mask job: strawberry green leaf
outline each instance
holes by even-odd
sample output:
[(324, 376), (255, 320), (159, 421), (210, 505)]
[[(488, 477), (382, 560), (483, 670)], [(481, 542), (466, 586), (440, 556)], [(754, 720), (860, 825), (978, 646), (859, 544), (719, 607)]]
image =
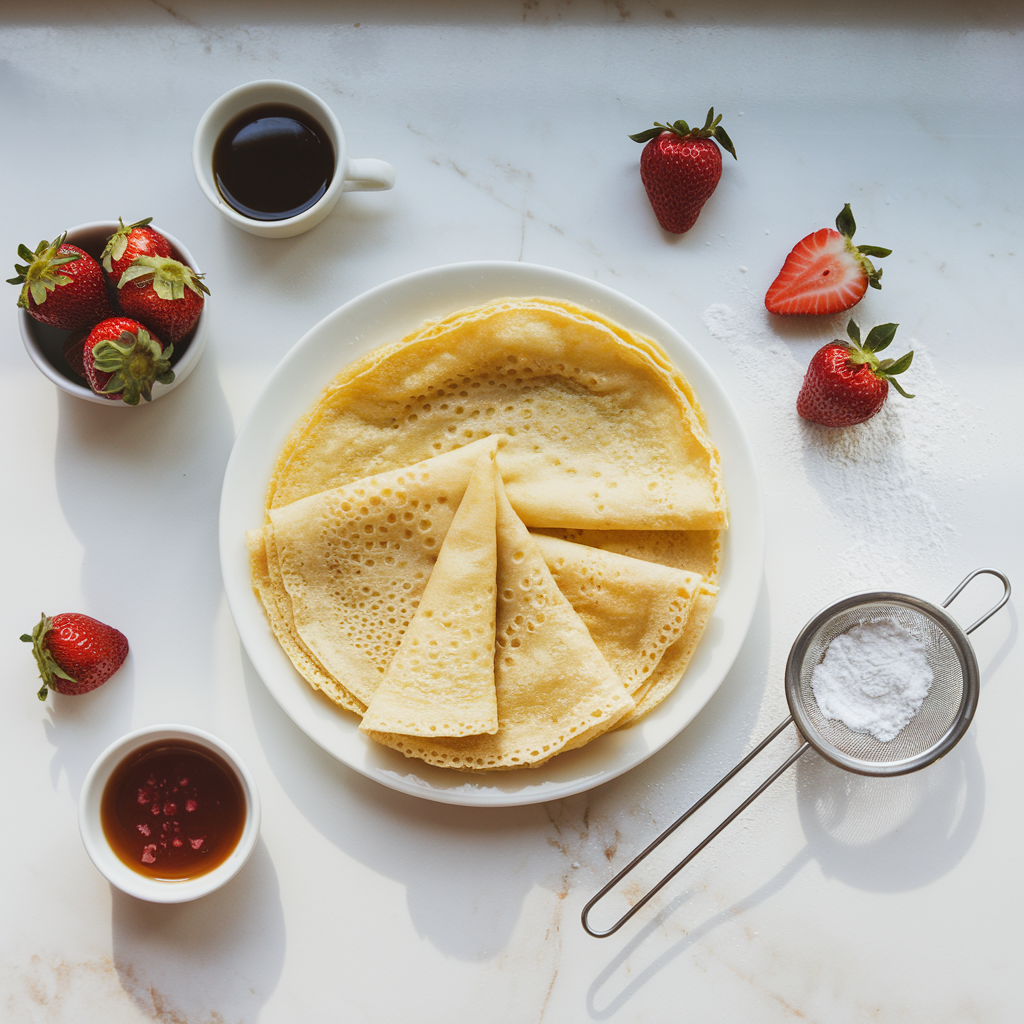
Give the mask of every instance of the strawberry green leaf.
[(198, 295), (209, 294), (209, 290), (194, 271), (184, 264), (171, 258), (142, 256), (135, 259), (122, 275), (118, 284), (119, 290), (132, 281), (151, 282), (155, 293), (159, 298), (170, 301), (183, 299), (186, 286)]
[(891, 343), (899, 324), (891, 323), (878, 325), (871, 329), (864, 343), (864, 347), (868, 350), (874, 352), (882, 351)]
[(847, 329), (847, 334), (855, 343), (859, 344), (861, 340), (861, 334), (858, 326), (852, 319), (848, 322)]
[(21, 640), (33, 643), (33, 653), (43, 684), (37, 693), (39, 700), (46, 700), (48, 689), (52, 684), (54, 676), (73, 682), (77, 681), (63, 669), (56, 661), (45, 640), (53, 625), (52, 619), (43, 613), (39, 622), (34, 626), (31, 636), (22, 635)]
[(138, 405), (140, 397), (150, 402), (152, 382), (170, 383), (174, 378), (169, 362), (173, 347), (169, 346), (161, 351), (160, 343), (143, 328), (139, 328), (137, 335), (123, 330), (117, 340), (103, 340), (96, 343), (92, 350), (92, 359), (97, 370), (113, 374), (102, 390), (107, 394), (121, 394), (122, 401), (129, 405)]
[(639, 143), (645, 143), (657, 137), (665, 130), (656, 126), (656, 127), (648, 129), (640, 133), (628, 135), (630, 139)]
[(59, 286), (67, 285), (73, 283), (73, 278), (60, 274), (57, 268), (80, 259), (82, 254), (74, 253), (58, 255), (59, 250), (66, 237), (66, 232), (51, 242), (42, 241), (34, 253), (21, 243), (18, 248), (18, 255), (29, 261), (27, 265), (14, 265), (19, 277), (7, 280), (10, 284), (23, 284), (17, 304), (19, 308), (30, 309), (30, 298), (39, 307), (46, 299), (47, 295)]
[(903, 373), (909, 368), (912, 362), (913, 353), (912, 351), (892, 362), (886, 371), (887, 375), (891, 376)]
[(910, 399), (914, 398), (915, 396), (907, 392), (900, 384), (897, 380), (889, 378), (888, 381), (893, 387), (896, 390), (904, 397)]
[(738, 159), (733, 142), (725, 130), (720, 125), (714, 128), (714, 138), (720, 145), (736, 159)]
[(882, 258), (892, 254), (892, 250), (881, 247), (866, 245), (861, 245), (857, 247), (859, 252), (868, 256), (873, 256), (877, 258)]
[(656, 122), (654, 128), (629, 136), (634, 141), (644, 143), (648, 142), (667, 131), (681, 138), (706, 139), (714, 139), (736, 159), (735, 148), (727, 133), (720, 125), (721, 115), (715, 116), (713, 106), (708, 111), (704, 126), (691, 128), (685, 120), (663, 123)]
[(57, 286), (69, 285), (73, 279), (59, 273), (46, 278), (34, 280), (28, 283), (28, 287), (33, 299), (37, 305), (41, 305), (45, 300), (48, 292), (53, 290)]
[(851, 240), (856, 230), (856, 223), (851, 210), (850, 204), (848, 202), (837, 217), (835, 222), (838, 232)]

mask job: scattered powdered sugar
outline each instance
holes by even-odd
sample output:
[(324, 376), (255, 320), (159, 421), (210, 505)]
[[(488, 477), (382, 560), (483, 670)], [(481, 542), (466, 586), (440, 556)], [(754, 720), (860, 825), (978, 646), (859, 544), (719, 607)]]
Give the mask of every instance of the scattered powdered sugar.
[[(849, 428), (830, 429), (802, 420), (796, 412), (795, 401), (813, 352), (829, 341), (844, 338), (850, 312), (834, 317), (775, 317), (765, 311), (762, 292), (748, 284), (749, 275), (737, 274), (731, 282), (731, 305), (713, 305), (703, 311), (703, 324), (729, 357), (733, 372), (726, 382), (753, 448), (768, 513), (766, 557), (767, 598), (772, 608), (768, 678), (781, 678), (796, 627), (810, 615), (849, 592), (887, 589), (940, 599), (964, 573), (957, 554), (957, 521), (970, 521), (963, 506), (971, 499), (971, 484), (985, 474), (983, 444), (992, 448), (997, 440), (982, 433), (960, 404), (946, 364), (949, 354), (937, 342), (934, 361), (929, 346), (903, 327), (892, 344), (895, 356), (914, 349), (913, 364), (901, 381), (916, 398), (908, 400), (892, 391), (881, 411), (869, 421)], [(886, 308), (871, 295), (852, 313), (863, 332), (891, 317), (873, 314), (872, 306)], [(773, 724), (783, 702), (780, 692), (769, 686), (760, 712), (764, 726)]]
[(966, 487), (964, 467), (971, 464), (964, 431), (967, 424), (950, 390), (937, 373), (927, 347), (919, 339), (896, 337), (894, 352), (915, 351), (913, 364), (903, 383), (916, 397), (910, 401), (890, 391), (890, 398), (874, 418), (852, 428), (830, 429), (800, 419), (794, 406), (810, 357), (826, 341), (844, 337), (847, 314), (813, 323), (777, 324), (764, 310), (759, 296), (745, 295), (743, 310), (716, 304), (703, 311), (703, 322), (713, 337), (725, 344), (747, 393), (740, 405), (755, 449), (768, 502), (807, 516), (807, 523), (831, 548), (817, 577), (823, 601), (855, 588), (878, 588), (881, 570), (889, 577), (931, 586), (931, 575), (940, 589), (960, 570), (951, 566), (950, 549), (956, 534), (948, 505), (955, 492)]
[(860, 623), (831, 642), (822, 661), (812, 672), (811, 688), (822, 714), (828, 719), (838, 719), (853, 731), (869, 733), (881, 742), (892, 740), (918, 712), (933, 680), (933, 673), (927, 662), (924, 643), (913, 636), (901, 626), (886, 618)]

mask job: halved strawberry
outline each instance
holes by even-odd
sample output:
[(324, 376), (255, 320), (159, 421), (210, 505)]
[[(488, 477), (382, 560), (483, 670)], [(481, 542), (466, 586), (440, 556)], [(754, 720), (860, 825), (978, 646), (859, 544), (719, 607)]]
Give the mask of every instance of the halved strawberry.
[(850, 308), (862, 299), (868, 286), (879, 289), (882, 271), (874, 267), (868, 257), (885, 257), (892, 253), (890, 249), (867, 245), (853, 246), (852, 239), (857, 226), (847, 203), (836, 219), (836, 229), (821, 229), (803, 238), (788, 255), (781, 270), (766, 294), (765, 305), (769, 312), (784, 315), (816, 315), (833, 314)]
[(84, 342), (82, 356), (86, 378), (93, 392), (110, 400), (122, 400), (129, 405), (137, 405), (141, 399), (150, 402), (152, 385), (157, 382), (167, 384), (173, 382), (175, 375), (169, 364), (174, 345), (164, 346), (163, 342), (138, 322), (126, 317), (112, 317), (96, 325)]

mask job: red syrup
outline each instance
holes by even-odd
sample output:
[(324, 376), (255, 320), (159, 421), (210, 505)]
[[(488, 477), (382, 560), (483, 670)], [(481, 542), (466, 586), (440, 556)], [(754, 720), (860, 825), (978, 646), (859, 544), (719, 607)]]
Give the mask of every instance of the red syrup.
[(104, 788), (100, 810), (103, 832), (118, 858), (139, 874), (158, 879), (181, 880), (206, 874), (224, 862), (239, 843), (246, 817), (246, 805), (242, 788), (232, 768), (209, 748), (183, 740), (162, 740), (137, 749), (117, 766)]

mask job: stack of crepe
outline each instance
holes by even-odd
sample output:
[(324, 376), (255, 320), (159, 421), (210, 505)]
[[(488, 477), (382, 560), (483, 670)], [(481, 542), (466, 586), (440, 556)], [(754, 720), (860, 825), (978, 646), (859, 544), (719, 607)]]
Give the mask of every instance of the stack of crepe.
[(692, 389), (659, 346), (589, 311), (552, 299), (517, 299), (456, 313), (354, 363), (332, 382), (286, 443), (269, 488), (265, 524), (249, 533), (254, 586), (277, 637), (302, 677), (360, 718), (366, 736), (433, 765), (478, 771), (534, 766), (648, 713), (676, 687), (713, 611), (720, 564), (720, 535), (727, 517), (718, 459)]

